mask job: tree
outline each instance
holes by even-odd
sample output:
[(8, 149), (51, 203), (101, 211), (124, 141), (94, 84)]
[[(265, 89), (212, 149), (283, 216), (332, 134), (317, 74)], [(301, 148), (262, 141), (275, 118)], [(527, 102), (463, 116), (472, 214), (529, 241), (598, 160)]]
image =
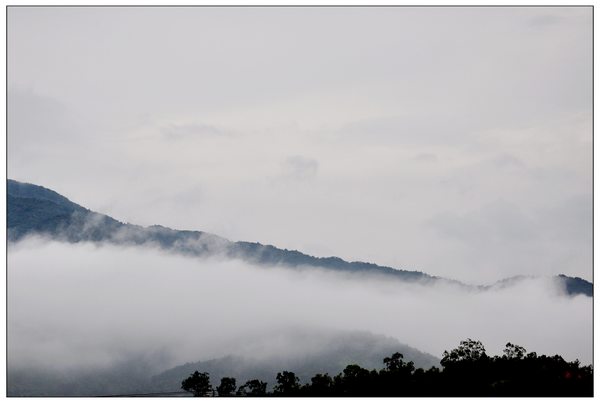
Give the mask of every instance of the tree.
[(274, 389), (275, 394), (280, 395), (288, 396), (292, 396), (297, 395), (300, 389), (299, 379), (294, 372), (284, 371), (282, 373), (278, 373), (276, 377), (277, 383)]
[(332, 392), (333, 384), (333, 380), (330, 375), (326, 373), (324, 374), (317, 374), (311, 378), (311, 383), (307, 388), (311, 396), (322, 396), (320, 397), (329, 396)]
[(266, 396), (267, 394), (266, 389), (268, 384), (257, 379), (248, 381), (238, 389), (237, 395), (242, 396)]
[[(248, 381), (238, 389), (236, 396), (281, 396), (358, 397), (403, 396), (440, 397), (572, 397), (593, 396), (593, 369), (591, 365), (581, 367), (580, 361), (567, 362), (559, 355), (547, 356), (528, 353), (521, 347), (508, 342), (502, 356), (488, 356), (481, 342), (469, 339), (461, 342), (457, 348), (444, 352), (441, 368), (432, 367), (428, 370), (415, 369), (413, 362), (404, 363), (402, 354), (396, 353), (383, 359), (384, 368), (380, 370), (368, 370), (355, 364), (349, 365), (340, 373), (332, 377), (327, 374), (317, 374), (311, 378), (311, 383), (300, 387), (298, 377), (292, 372), (284, 371), (277, 374), (277, 384), (273, 393), (267, 393), (267, 383), (256, 379)], [(211, 388), (208, 374), (195, 372), (182, 383), (182, 388), (198, 396), (210, 396)], [(222, 378), (218, 388), (219, 396), (232, 396), (236, 385), (235, 378)]]
[(370, 396), (373, 392), (373, 386), (372, 381), (378, 375), (376, 371), (371, 372), (355, 364), (351, 364), (346, 367), (341, 374), (337, 375), (334, 379), (335, 382), (343, 395), (348, 396)]
[(415, 370), (414, 363), (410, 360), (407, 364), (403, 360), (403, 356), (400, 352), (396, 352), (390, 357), (384, 358), (383, 362), (385, 366), (385, 370), (392, 373), (400, 373), (404, 375), (409, 375)]
[(382, 360), (385, 366), (387, 371), (394, 371), (400, 368), (401, 368), (403, 361), (403, 356), (401, 353), (397, 352), (390, 357), (386, 357)]
[(383, 361), (385, 368), (378, 373), (376, 392), (384, 396), (396, 396), (400, 394), (407, 394), (412, 392), (408, 388), (411, 376), (415, 370), (414, 363), (411, 361), (406, 364), (403, 360), (403, 355), (397, 351), (390, 357), (386, 357)]
[(467, 339), (466, 341), (461, 341), (459, 347), (452, 350), (450, 352), (444, 351), (442, 360), (441, 361), (441, 365), (445, 367), (450, 363), (467, 361), (474, 362), (487, 357), (483, 344), (479, 341), (475, 341), (471, 339)]
[(220, 385), (216, 388), (219, 396), (222, 397), (234, 396), (236, 389), (236, 380), (235, 378), (227, 377), (223, 377), (220, 382)]
[(482, 342), (468, 339), (464, 341), (461, 341), (459, 346), (449, 352), (444, 351), (442, 359), (440, 363), (444, 369), (443, 375), (445, 392), (450, 396), (484, 396), (489, 395), (489, 385), (493, 378), (493, 362), (488, 357)]
[(196, 370), (193, 374), (182, 382), (181, 387), (182, 389), (187, 391), (193, 393), (195, 397), (210, 396), (212, 392), (212, 387), (210, 381), (209, 374), (206, 372), (200, 373)]
[(503, 350), (504, 354), (503, 357), (507, 358), (508, 359), (523, 359), (525, 356), (526, 352), (525, 348), (521, 347), (522, 346), (515, 345), (510, 342), (506, 344), (506, 348)]

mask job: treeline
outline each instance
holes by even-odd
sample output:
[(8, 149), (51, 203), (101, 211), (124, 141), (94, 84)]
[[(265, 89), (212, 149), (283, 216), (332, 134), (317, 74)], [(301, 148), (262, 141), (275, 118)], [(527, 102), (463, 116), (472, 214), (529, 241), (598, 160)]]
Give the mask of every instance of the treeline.
[(538, 356), (535, 352), (527, 353), (523, 347), (507, 343), (502, 356), (488, 356), (482, 343), (468, 339), (449, 352), (445, 351), (440, 363), (442, 368), (432, 367), (427, 370), (415, 368), (412, 361), (404, 362), (402, 354), (397, 353), (383, 359), (384, 368), (380, 370), (368, 370), (356, 365), (349, 365), (340, 373), (332, 377), (326, 373), (313, 376), (310, 383), (301, 384), (299, 379), (293, 372), (285, 371), (276, 374), (276, 384), (271, 392), (267, 390), (267, 383), (257, 379), (251, 380), (238, 387), (235, 378), (224, 377), (216, 388), (211, 387), (209, 373), (195, 372), (182, 382), (182, 388), (196, 396), (271, 396), (294, 397), (339, 397), (343, 396), (366, 397), (397, 397), (402, 396), (425, 397), (460, 396), (483, 397), (503, 396), (508, 397), (593, 397), (593, 382), (592, 365), (580, 366), (579, 361), (567, 362), (560, 356)]

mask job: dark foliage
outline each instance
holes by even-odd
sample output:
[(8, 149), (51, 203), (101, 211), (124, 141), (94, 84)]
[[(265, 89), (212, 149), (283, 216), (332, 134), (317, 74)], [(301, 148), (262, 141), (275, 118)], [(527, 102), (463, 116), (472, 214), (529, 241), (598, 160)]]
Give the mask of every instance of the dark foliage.
[(211, 396), (213, 391), (210, 383), (210, 379), (208, 373), (204, 372), (200, 373), (196, 370), (190, 377), (182, 381), (181, 388), (186, 391), (191, 392), (196, 397), (207, 396)]
[(225, 397), (234, 396), (236, 391), (236, 380), (235, 378), (227, 377), (223, 377), (221, 380), (220, 384), (216, 389), (219, 397)]
[(334, 396), (333, 379), (326, 373), (324, 374), (317, 374), (311, 378), (311, 383), (303, 386), (303, 391), (305, 395), (312, 396), (319, 396), (323, 397)]
[(276, 377), (277, 383), (274, 389), (274, 395), (279, 396), (296, 396), (299, 394), (300, 386), (299, 379), (294, 372), (283, 371), (282, 373), (278, 373)]
[(267, 383), (261, 381), (257, 379), (254, 379), (247, 382), (238, 389), (237, 396), (247, 396), (254, 397), (267, 396)]
[(383, 359), (385, 368), (378, 370), (369, 370), (356, 365), (349, 365), (339, 374), (332, 378), (327, 374), (317, 374), (311, 378), (311, 383), (300, 386), (299, 380), (293, 372), (284, 371), (277, 374), (277, 383), (271, 394), (267, 393), (266, 383), (255, 379), (244, 384), (238, 391), (237, 396), (278, 396), (293, 397), (297, 396), (314, 397), (399, 397), (403, 396), (426, 397), (593, 397), (593, 371), (591, 366), (581, 366), (578, 361), (567, 362), (560, 356), (539, 356), (535, 353), (527, 353), (523, 347), (508, 342), (502, 356), (488, 356), (482, 343), (468, 338), (456, 348), (445, 352), (441, 361), (442, 370), (434, 366), (428, 370), (415, 369), (413, 362), (404, 362), (402, 354), (396, 353)]

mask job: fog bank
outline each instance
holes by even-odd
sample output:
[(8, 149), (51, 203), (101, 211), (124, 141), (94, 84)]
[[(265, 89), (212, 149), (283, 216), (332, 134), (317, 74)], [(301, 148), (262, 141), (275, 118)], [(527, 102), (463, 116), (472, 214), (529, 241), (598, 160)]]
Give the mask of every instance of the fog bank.
[[(296, 270), (258, 267), (236, 260), (198, 259), (172, 255), (148, 248), (126, 248), (88, 244), (66, 244), (35, 239), (8, 245), (8, 368), (106, 368), (129, 357), (151, 357), (159, 371), (182, 363), (234, 354), (262, 358), (278, 355), (303, 355), (321, 347), (309, 336), (311, 332), (366, 331), (392, 337), (413, 347), (440, 357), (444, 350), (456, 347), (460, 341), (469, 338), (482, 340), (489, 354), (499, 354), (508, 340), (540, 354), (560, 354), (566, 359), (592, 363), (592, 299), (584, 296), (565, 297), (550, 280), (528, 280), (511, 287), (478, 293), (469, 293), (449, 285), (428, 286), (393, 282), (329, 272), (319, 269)], [(299, 328), (307, 337), (285, 337)]]

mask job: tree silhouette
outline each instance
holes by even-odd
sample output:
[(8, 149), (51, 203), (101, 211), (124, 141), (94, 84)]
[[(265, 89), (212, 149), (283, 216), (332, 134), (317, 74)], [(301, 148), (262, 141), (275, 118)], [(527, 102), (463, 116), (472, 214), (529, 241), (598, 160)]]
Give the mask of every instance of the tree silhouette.
[(377, 389), (382, 396), (396, 396), (400, 394), (412, 395), (411, 375), (415, 370), (414, 363), (411, 361), (407, 363), (403, 361), (403, 355), (397, 351), (390, 357), (384, 358), (383, 361), (385, 368), (379, 372)]
[(334, 378), (334, 386), (337, 390), (338, 393), (349, 396), (368, 396), (372, 394), (375, 389), (372, 381), (373, 381), (377, 374), (376, 370), (372, 372), (355, 364), (351, 364), (344, 369), (342, 374), (338, 375)]
[(234, 396), (236, 389), (236, 380), (235, 378), (227, 377), (223, 377), (220, 382), (220, 385), (216, 388), (219, 396), (221, 397), (225, 397)]
[(450, 352), (444, 351), (443, 356), (441, 363), (442, 366), (447, 366), (444, 364), (449, 364), (464, 361), (476, 361), (482, 359), (486, 357), (486, 353), (483, 344), (479, 341), (475, 341), (471, 339), (467, 339), (466, 341), (461, 341), (459, 347), (454, 349)]
[(252, 396), (254, 397), (259, 396), (266, 396), (267, 394), (266, 389), (268, 384), (257, 379), (248, 381), (238, 389), (237, 396)]
[(440, 363), (444, 369), (444, 386), (449, 396), (482, 396), (488, 393), (487, 389), (490, 382), (491, 372), (490, 363), (483, 344), (479, 341), (475, 341), (470, 338), (465, 341), (461, 341), (458, 347), (449, 352), (444, 351), (442, 359)]
[(523, 359), (525, 356), (526, 352), (525, 348), (521, 347), (522, 346), (515, 345), (509, 342), (508, 344), (507, 342), (505, 349), (503, 350), (504, 354), (503, 357), (507, 358), (508, 359)]
[(403, 356), (400, 352), (395, 352), (391, 357), (387, 357), (383, 360), (385, 367), (385, 371), (394, 374), (399, 374), (403, 376), (410, 375), (415, 369), (413, 361), (406, 362), (403, 361)]
[(284, 371), (276, 375), (277, 384), (274, 388), (274, 394), (278, 395), (293, 396), (298, 395), (300, 388), (299, 379), (294, 372)]
[(193, 393), (195, 397), (208, 396), (212, 395), (212, 387), (210, 381), (209, 374), (205, 372), (200, 373), (196, 370), (193, 374), (182, 382), (181, 387), (182, 389), (187, 391)]
[[(449, 352), (445, 350), (441, 363), (441, 368), (435, 367), (425, 370), (421, 368), (415, 369), (413, 362), (404, 362), (402, 354), (397, 352), (383, 359), (384, 368), (380, 370), (368, 370), (355, 364), (348, 365), (343, 371), (332, 378), (327, 374), (317, 374), (311, 378), (311, 383), (300, 387), (299, 378), (292, 372), (284, 371), (277, 374), (277, 383), (272, 394), (267, 393), (267, 383), (256, 379), (248, 381), (238, 389), (236, 396), (277, 396), (350, 397), (373, 396), (470, 397), (593, 397), (593, 370), (591, 365), (581, 366), (579, 361), (567, 362), (560, 355), (548, 356), (544, 355), (538, 356), (535, 352), (527, 353), (524, 348), (508, 342), (502, 356), (488, 356), (482, 342), (467, 339)], [(182, 388), (199, 396), (208, 396), (212, 392), (208, 374), (196, 372), (182, 382)], [(217, 390), (220, 396), (232, 396), (235, 389), (235, 378), (222, 378)]]
[(304, 390), (308, 396), (314, 396), (325, 397), (333, 395), (333, 379), (326, 373), (324, 374), (317, 374), (311, 378), (311, 384), (307, 385)]

